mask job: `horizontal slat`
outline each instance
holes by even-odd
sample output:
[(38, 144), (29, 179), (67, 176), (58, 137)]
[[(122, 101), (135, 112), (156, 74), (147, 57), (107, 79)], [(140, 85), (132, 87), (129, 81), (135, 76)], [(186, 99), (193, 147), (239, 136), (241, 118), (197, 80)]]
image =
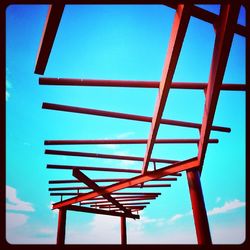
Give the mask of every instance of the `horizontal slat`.
[[(112, 168), (101, 167), (97, 167), (81, 166), (63, 165), (47, 164), (47, 168), (52, 169), (70, 170), (74, 169), (75, 168), (82, 170), (93, 171), (101, 171), (116, 172), (133, 173), (141, 173), (141, 170), (130, 169)], [(170, 174), (170, 176), (180, 176), (183, 174), (179, 173), (172, 173), (174, 174)]]
[[(159, 81), (144, 81), (122, 80), (107, 80), (87, 79), (65, 78), (46, 78), (42, 77), (38, 79), (40, 85), (64, 86), (75, 86), (106, 87), (119, 87), (142, 88), (159, 88)], [(172, 82), (171, 89), (186, 89), (199, 90), (203, 90), (207, 87), (207, 83), (203, 82)], [(242, 91), (246, 90), (246, 84), (241, 84), (225, 83), (221, 86), (221, 90), (227, 90)]]
[[(80, 186), (78, 187), (62, 187), (50, 188), (47, 190), (52, 191), (57, 191), (74, 190), (80, 190), (91, 189), (88, 187), (84, 187)], [(149, 188), (166, 187), (171, 187), (171, 184), (146, 184), (142, 187)], [(128, 188), (141, 188), (141, 186), (139, 185), (136, 185), (127, 187)], [(101, 188), (105, 188), (105, 186), (101, 186)]]
[[(92, 109), (79, 107), (65, 105), (48, 103), (43, 103), (42, 108), (45, 109), (55, 110), (60, 111), (77, 113), (84, 114), (94, 115), (99, 116), (103, 116), (113, 118), (125, 119), (138, 121), (147, 122), (152, 122), (152, 117), (137, 115), (121, 113), (108, 111)], [(171, 125), (185, 127), (201, 129), (201, 124), (189, 122), (180, 121), (167, 119), (161, 119), (160, 123), (168, 125)], [(212, 126), (212, 130), (224, 132), (230, 132), (231, 130), (230, 128), (218, 126)]]
[[(81, 145), (104, 144), (145, 144), (147, 143), (147, 139), (106, 139), (104, 140), (46, 140), (44, 141), (44, 145), (78, 145), (83, 144)], [(156, 138), (155, 143), (169, 143), (176, 144), (180, 143), (187, 144), (195, 144), (199, 143), (199, 139), (157, 139)], [(217, 143), (220, 141), (217, 139), (209, 139), (209, 143)]]
[(83, 207), (74, 205), (70, 205), (66, 207), (67, 210), (74, 211), (89, 213), (100, 214), (114, 216), (124, 217), (136, 219), (139, 219), (140, 217), (139, 215), (131, 214), (127, 214), (119, 212), (103, 210), (104, 209), (98, 209), (86, 207)]
[[(78, 152), (72, 151), (56, 150), (52, 150), (46, 149), (45, 152), (45, 154), (59, 155), (76, 156), (83, 157), (100, 158), (113, 159), (124, 160), (139, 161), (143, 161), (143, 157), (128, 156), (118, 155), (100, 154), (96, 153)], [(178, 161), (174, 160), (162, 159), (155, 158), (151, 158), (150, 162), (169, 163), (175, 163)]]
[[(81, 181), (77, 180), (51, 180), (50, 179), (49, 184), (61, 184), (74, 183), (78, 183)], [(127, 178), (114, 178), (112, 179), (92, 179), (92, 181), (97, 182), (115, 182), (127, 180)], [(172, 178), (166, 177), (168, 178), (163, 178), (155, 180), (153, 181), (175, 181), (178, 179), (176, 178)]]

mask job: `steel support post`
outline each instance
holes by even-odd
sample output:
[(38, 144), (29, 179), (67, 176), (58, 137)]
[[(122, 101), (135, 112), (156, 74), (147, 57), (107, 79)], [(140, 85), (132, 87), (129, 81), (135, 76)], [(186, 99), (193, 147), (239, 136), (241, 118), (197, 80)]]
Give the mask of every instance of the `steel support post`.
[(187, 172), (187, 176), (188, 182), (191, 201), (196, 232), (198, 244), (212, 244), (208, 221), (203, 194), (201, 185), (200, 180), (200, 173), (198, 169), (192, 169), (185, 171)]
[(64, 208), (60, 208), (59, 210), (58, 217), (58, 221), (57, 238), (57, 245), (64, 245), (65, 241), (65, 234), (66, 218), (66, 211), (68, 211)]
[(127, 241), (126, 228), (126, 217), (120, 217), (121, 221), (121, 245), (127, 245)]

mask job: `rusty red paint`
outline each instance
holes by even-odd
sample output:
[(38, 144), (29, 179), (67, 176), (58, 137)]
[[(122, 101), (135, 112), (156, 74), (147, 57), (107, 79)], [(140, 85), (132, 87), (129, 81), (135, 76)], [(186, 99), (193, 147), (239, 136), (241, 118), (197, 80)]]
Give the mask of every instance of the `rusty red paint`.
[[(113, 118), (117, 118), (124, 119), (139, 121), (144, 122), (152, 122), (152, 117), (137, 115), (121, 113), (108, 111), (93, 109), (85, 108), (81, 107), (77, 107), (66, 105), (47, 103), (44, 102), (42, 106), (43, 109), (48, 109), (61, 111), (77, 113), (93, 115), (102, 116)], [(201, 124), (190, 122), (181, 121), (166, 119), (162, 119), (161, 118), (160, 123), (170, 125), (199, 129), (201, 126)], [(212, 130), (224, 132), (231, 132), (230, 128), (218, 126), (212, 126)]]

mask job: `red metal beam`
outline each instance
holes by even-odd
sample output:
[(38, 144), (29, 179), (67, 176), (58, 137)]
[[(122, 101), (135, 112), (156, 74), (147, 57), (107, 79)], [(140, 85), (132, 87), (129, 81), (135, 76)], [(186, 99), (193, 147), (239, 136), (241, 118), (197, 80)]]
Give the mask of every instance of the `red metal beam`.
[[(220, 17), (216, 14), (199, 7), (195, 6), (192, 6), (191, 15), (201, 20), (205, 21), (214, 25), (217, 21), (219, 18)], [(247, 36), (247, 28), (244, 26), (240, 24), (237, 24), (235, 28), (234, 32), (242, 36)], [(175, 3), (172, 1), (168, 2), (165, 2), (166, 5), (172, 8), (176, 9), (177, 7), (177, 3)]]
[(56, 3), (49, 6), (48, 12), (43, 32), (38, 51), (35, 68), (35, 73), (38, 74), (44, 74), (44, 73), (48, 60), (56, 35), (64, 9), (64, 4), (59, 2)]
[[(72, 151), (54, 150), (50, 150), (46, 149), (45, 152), (45, 154), (61, 155), (74, 156), (84, 157), (99, 158), (115, 159), (124, 160), (139, 161), (143, 161), (143, 158), (141, 157), (129, 156), (117, 155), (101, 154), (95, 153), (77, 152)], [(153, 162), (166, 163), (175, 163), (178, 161), (173, 160), (161, 159), (155, 158), (151, 158), (151, 160), (149, 160)]]
[[(50, 183), (48, 184), (61, 184), (74, 183), (78, 183), (82, 181), (79, 180), (52, 180), (48, 182)], [(129, 178), (114, 178), (112, 179), (92, 179), (92, 181), (97, 182), (117, 182), (126, 180)], [(170, 178), (166, 177), (168, 178), (163, 178), (155, 180), (153, 181), (177, 181), (177, 178)]]
[[(92, 79), (58, 78), (49, 78), (39, 77), (39, 85), (68, 86), (75, 86), (108, 87), (120, 87), (143, 88), (159, 88), (160, 82), (154, 81), (144, 81), (122, 80), (100, 80)], [(172, 82), (171, 89), (190, 89), (203, 90), (207, 88), (207, 83), (203, 82)], [(221, 90), (225, 90), (246, 91), (246, 84), (237, 84), (225, 83), (221, 85)]]
[(148, 196), (155, 195), (157, 196), (160, 195), (162, 194), (159, 192), (115, 192), (111, 194), (114, 195), (138, 195), (145, 196), (150, 195)]
[(188, 182), (191, 201), (194, 219), (196, 231), (197, 236), (198, 244), (211, 244), (212, 242), (209, 227), (205, 204), (203, 196), (202, 189), (200, 181), (200, 175), (198, 169), (194, 169), (190, 170), (187, 170), (187, 176)]
[(121, 245), (127, 245), (127, 241), (126, 226), (126, 218), (124, 217), (119, 218), (121, 219), (120, 224), (121, 222), (120, 226), (121, 224)]
[[(103, 189), (90, 179), (83, 173), (79, 170), (77, 169), (73, 169), (73, 171), (72, 175), (84, 183), (90, 188), (97, 192), (101, 192), (102, 190)], [(119, 208), (127, 214), (130, 214), (131, 212), (125, 208), (125, 207), (109, 194), (107, 193), (102, 193), (102, 196), (113, 204), (117, 207)]]
[[(151, 203), (149, 202), (128, 202), (126, 203), (121, 203), (125, 206), (134, 205), (147, 205)], [(97, 207), (95, 206), (102, 207), (116, 207), (115, 205), (109, 204), (100, 204), (100, 205), (98, 204), (89, 205), (92, 207)]]
[[(85, 145), (100, 144), (143, 144), (147, 143), (147, 139), (105, 139), (103, 140), (46, 140), (44, 141), (44, 145), (77, 145), (81, 144)], [(199, 143), (199, 139), (157, 139), (156, 138), (155, 143), (171, 143), (176, 144), (174, 143), (193, 144), (197, 144)], [(217, 139), (209, 139), (208, 143), (217, 143), (220, 141)]]
[(119, 212), (103, 210), (99, 209), (91, 208), (87, 207), (83, 207), (74, 205), (70, 205), (65, 208), (68, 210), (80, 212), (91, 213), (105, 215), (115, 216), (131, 218), (135, 219), (139, 219), (140, 217), (139, 215), (131, 214), (127, 214)]
[[(114, 168), (98, 167), (79, 166), (63, 165), (47, 164), (47, 168), (54, 169), (58, 169), (71, 170), (76, 168), (80, 170), (95, 171), (100, 171), (117, 172), (134, 173), (141, 173), (141, 170), (129, 169)], [(174, 173), (169, 175), (173, 176), (180, 176), (183, 174), (179, 173)]]
[[(47, 103), (43, 103), (42, 108), (45, 109), (55, 110), (69, 112), (85, 114), (93, 115), (102, 116), (113, 118), (125, 119), (138, 121), (145, 122), (152, 122), (152, 117), (137, 115), (129, 114), (100, 110), (85, 108), (57, 104)], [(180, 121), (167, 119), (162, 119), (161, 118), (160, 123), (170, 125), (201, 129), (201, 124), (189, 122)], [(224, 132), (230, 132), (231, 130), (230, 128), (218, 126), (212, 126), (212, 130)]]
[[(179, 162), (170, 166), (164, 167), (160, 169), (156, 170), (152, 172), (149, 172), (143, 175), (139, 175), (128, 180), (121, 182), (108, 186), (103, 189), (102, 190), (103, 193), (112, 193), (119, 190), (132, 186), (140, 184), (151, 180), (158, 179), (161, 177), (171, 174), (194, 168), (199, 167), (199, 162), (197, 158), (198, 157), (196, 157), (180, 162)], [(53, 204), (53, 209), (59, 208), (62, 207), (76, 203), (81, 201), (90, 199), (98, 196), (102, 194), (101, 193), (94, 191), (93, 191), (86, 194), (76, 196), (60, 202)]]
[(58, 169), (71, 170), (76, 168), (80, 170), (97, 171), (117, 172), (134, 173), (138, 173), (142, 172), (140, 170), (128, 169), (115, 168), (97, 167), (79, 166), (63, 165), (47, 164), (47, 168), (54, 169)]
[[(147, 207), (145, 206), (133, 206), (128, 209), (132, 210), (130, 211), (133, 212), (142, 210)], [(102, 210), (109, 211), (119, 211), (119, 209), (117, 208), (102, 208)]]
[(204, 114), (200, 134), (200, 141), (198, 147), (198, 159), (202, 168), (204, 160), (212, 125), (216, 108), (217, 102), (219, 97), (220, 89), (223, 79), (232, 42), (240, 8), (240, 4), (226, 4), (221, 6), (221, 17), (215, 27), (216, 31), (216, 35), (214, 48), (211, 66), (208, 84), (208, 87), (206, 93), (206, 98), (204, 110)]
[(147, 171), (156, 138), (161, 121), (163, 113), (172, 81), (182, 45), (186, 32), (190, 18), (190, 6), (181, 4), (178, 4), (175, 15), (171, 34), (167, 54), (163, 70), (162, 77), (160, 83), (158, 96), (156, 102), (155, 108), (148, 140), (147, 147), (144, 158), (142, 170), (142, 174), (145, 174)]
[[(50, 188), (47, 190), (52, 191), (58, 191), (75, 190), (80, 190), (93, 189), (88, 186), (82, 187), (83, 186), (80, 186), (76, 187), (60, 187)], [(164, 187), (171, 187), (171, 184), (145, 184), (143, 187), (147, 188)], [(129, 188), (141, 188), (141, 187), (138, 183), (138, 185), (130, 186), (126, 187)], [(104, 188), (109, 187), (107, 186), (98, 186), (103, 189)], [(129, 180), (128, 178), (127, 181)], [(78, 169), (77, 171), (79, 171)]]
[[(115, 196), (119, 196), (114, 198), (119, 199), (119, 197), (127, 197), (124, 195), (130, 195), (136, 197), (136, 195), (140, 196), (141, 197), (148, 197), (152, 196), (157, 197), (159, 195), (161, 195), (161, 193), (149, 193), (135, 192), (137, 193), (129, 192), (121, 192), (117, 193), (113, 193), (110, 195)], [(50, 193), (50, 196), (69, 196), (78, 195), (87, 194), (85, 193), (69, 192), (58, 192), (54, 193)], [(102, 198), (95, 198), (91, 199), (87, 199), (89, 200), (93, 200), (104, 199)]]
[[(151, 200), (156, 199), (156, 196), (150, 196), (146, 197), (138, 197), (132, 198), (134, 197), (126, 198), (119, 198), (115, 197), (117, 201), (122, 202), (120, 203), (124, 205), (123, 202), (132, 201), (147, 200)], [(99, 204), (104, 205), (109, 205), (113, 203), (111, 203), (106, 200), (97, 200), (95, 201), (85, 202), (81, 202), (81, 205), (88, 205), (92, 204), (99, 205)]]
[(66, 219), (66, 214), (67, 210), (64, 208), (60, 208), (59, 211), (58, 216), (58, 220), (57, 237), (57, 245), (64, 245), (65, 241), (65, 235)]

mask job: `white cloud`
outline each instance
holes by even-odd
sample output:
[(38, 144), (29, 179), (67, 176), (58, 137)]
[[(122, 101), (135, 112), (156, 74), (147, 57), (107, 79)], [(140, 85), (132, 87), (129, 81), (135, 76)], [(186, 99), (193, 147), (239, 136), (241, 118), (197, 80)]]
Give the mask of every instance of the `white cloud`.
[(231, 210), (237, 209), (238, 208), (243, 207), (245, 206), (245, 202), (241, 202), (240, 200), (236, 199), (235, 200), (227, 202), (225, 202), (225, 204), (221, 207), (216, 207), (211, 210), (207, 212), (208, 216), (219, 214), (225, 213)]
[(10, 94), (8, 90), (8, 89), (12, 88), (12, 85), (10, 81), (8, 80), (6, 80), (6, 100), (7, 102), (10, 97)]
[(7, 185), (6, 188), (6, 200), (7, 198), (6, 208), (7, 210), (18, 211), (24, 211), (31, 212), (35, 211), (31, 203), (23, 201), (17, 197), (17, 194), (16, 189)]
[(73, 229), (73, 231), (70, 227), (66, 235), (66, 243), (69, 244), (119, 244), (120, 242), (120, 218), (118, 217), (109, 216), (101, 215), (95, 215), (90, 223), (88, 223), (87, 228), (88, 228), (87, 232), (83, 234), (81, 231), (84, 230), (80, 228), (76, 229)]
[(171, 217), (168, 221), (168, 223), (173, 223), (178, 220), (184, 216), (183, 214), (175, 214), (175, 215)]
[(49, 206), (48, 207), (50, 211), (52, 211), (54, 217), (58, 215), (59, 211), (59, 209), (52, 209), (52, 205), (57, 202), (51, 201)]
[(49, 235), (55, 235), (56, 231), (55, 228), (51, 228), (45, 227), (46, 228), (41, 228), (38, 230), (38, 234)]
[(238, 223), (232, 222), (230, 222), (230, 225), (226, 225), (215, 223), (217, 224), (211, 225), (210, 223), (210, 228), (212, 239), (213, 244), (241, 244), (245, 241), (246, 237), (245, 226), (246, 225), (241, 222), (236, 222)]
[(221, 201), (221, 197), (217, 197), (216, 199), (216, 203), (220, 202)]
[(27, 222), (28, 218), (28, 216), (24, 214), (19, 213), (15, 213), (7, 212), (6, 215), (6, 225), (7, 231), (11, 229), (19, 227), (23, 225)]
[(119, 148), (119, 145), (115, 144), (105, 144), (101, 145), (98, 145), (98, 146), (103, 148), (115, 150)]
[(8, 89), (12, 88), (12, 85), (10, 81), (8, 80), (6, 80), (6, 88)]
[(119, 134), (115, 137), (119, 139), (124, 139), (130, 137), (130, 136), (136, 134), (133, 132), (126, 132)]
[(125, 167), (133, 166), (135, 163), (135, 161), (129, 160), (121, 160), (120, 166)]
[(6, 100), (7, 102), (10, 96), (9, 92), (6, 90)]

